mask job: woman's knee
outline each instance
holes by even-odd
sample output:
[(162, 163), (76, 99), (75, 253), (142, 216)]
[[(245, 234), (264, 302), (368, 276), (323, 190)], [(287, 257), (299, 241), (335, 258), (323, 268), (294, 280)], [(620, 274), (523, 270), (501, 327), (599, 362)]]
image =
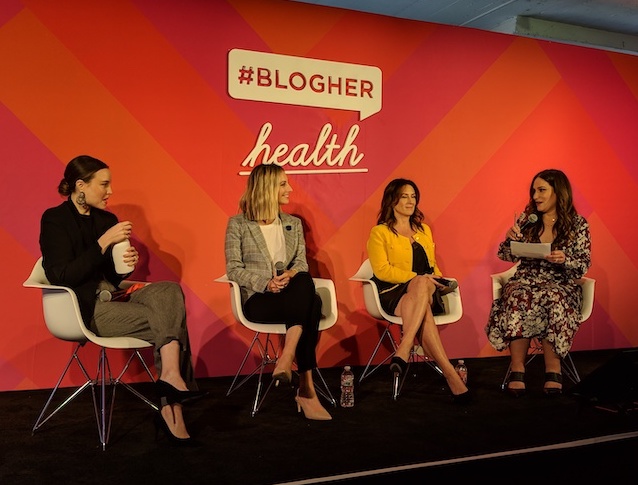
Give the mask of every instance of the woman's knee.
[(309, 291), (314, 291), (314, 282), (309, 272), (299, 272), (293, 277), (292, 281), (301, 288), (305, 288)]

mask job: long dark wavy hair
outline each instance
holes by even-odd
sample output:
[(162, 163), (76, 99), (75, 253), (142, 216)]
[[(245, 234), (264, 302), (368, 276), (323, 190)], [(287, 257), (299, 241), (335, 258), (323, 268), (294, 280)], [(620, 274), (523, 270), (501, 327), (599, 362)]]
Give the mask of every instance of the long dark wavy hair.
[(395, 227), (397, 221), (394, 212), (394, 208), (400, 200), (401, 194), (401, 190), (405, 185), (409, 185), (414, 189), (416, 197), (415, 209), (413, 213), (410, 217), (410, 225), (413, 230), (420, 231), (422, 222), (424, 218), (424, 214), (419, 210), (418, 206), (420, 199), (420, 192), (417, 186), (413, 181), (407, 179), (399, 178), (391, 181), (385, 188), (381, 203), (381, 207), (378, 216), (377, 224), (386, 224), (393, 233), (397, 234)]
[(555, 169), (547, 169), (540, 172), (534, 176), (530, 184), (529, 194), (530, 198), (525, 210), (528, 216), (533, 213), (538, 216), (538, 220), (535, 224), (530, 224), (523, 229), (523, 234), (526, 239), (530, 241), (539, 241), (543, 230), (542, 213), (537, 210), (533, 199), (534, 191), (533, 184), (539, 178), (547, 182), (553, 189), (556, 196), (556, 205), (557, 219), (554, 225), (554, 229), (555, 237), (553, 247), (562, 247), (568, 245), (575, 236), (573, 230), (577, 212), (573, 203), (573, 197), (571, 185), (568, 178), (562, 171)]

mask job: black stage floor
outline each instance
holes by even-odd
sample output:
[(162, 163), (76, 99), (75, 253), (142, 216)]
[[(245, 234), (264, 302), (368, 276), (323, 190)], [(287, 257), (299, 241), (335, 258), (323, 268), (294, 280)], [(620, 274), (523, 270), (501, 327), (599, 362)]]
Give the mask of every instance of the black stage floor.
[[(479, 483), (510, 480), (519, 484), (569, 480), (578, 483), (638, 483), (638, 413), (633, 402), (636, 398), (636, 349), (576, 352), (572, 354), (583, 381), (578, 388), (566, 383), (564, 395), (554, 400), (542, 395), (543, 373), (541, 358), (532, 362), (528, 369), (528, 395), (516, 400), (499, 391), (507, 364), (508, 357), (467, 359), (474, 402), (466, 406), (453, 405), (443, 379), (424, 363), (413, 365), (398, 401), (391, 400), (391, 377), (386, 366), (355, 387), (356, 407), (331, 409), (332, 422), (311, 422), (296, 413), (293, 388), (273, 389), (255, 418), (250, 413), (256, 378), (226, 398), (230, 377), (200, 379), (200, 388), (211, 391), (211, 396), (186, 408), (187, 425), (201, 446), (177, 450), (164, 439), (156, 442), (151, 410), (124, 389), (118, 389), (109, 446), (101, 451), (89, 391), (85, 393), (32, 436), (31, 427), (49, 393), (45, 390), (0, 393), (0, 484), (112, 483), (266, 484), (287, 483), (402, 483), (410, 479), (435, 483), (451, 480)], [(321, 371), (337, 398), (340, 368)], [(152, 384), (135, 384), (136, 389), (152, 397)], [(362, 368), (353, 369), (358, 377)]]

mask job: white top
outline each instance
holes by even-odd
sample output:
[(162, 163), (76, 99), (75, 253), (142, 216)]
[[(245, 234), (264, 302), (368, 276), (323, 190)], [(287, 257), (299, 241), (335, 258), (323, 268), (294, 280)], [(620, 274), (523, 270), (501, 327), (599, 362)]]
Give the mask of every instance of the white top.
[(280, 219), (276, 218), (273, 223), (259, 226), (266, 242), (273, 266), (273, 275), (275, 275), (274, 264), (280, 261), (285, 263), (286, 259), (286, 247), (282, 224)]

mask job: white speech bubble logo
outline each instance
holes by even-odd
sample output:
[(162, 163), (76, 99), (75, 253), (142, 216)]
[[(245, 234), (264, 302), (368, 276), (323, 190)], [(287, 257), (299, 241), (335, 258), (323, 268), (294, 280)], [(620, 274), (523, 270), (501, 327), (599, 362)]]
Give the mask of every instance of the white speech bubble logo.
[(236, 99), (252, 100), (306, 106), (343, 109), (359, 112), (359, 119), (362, 120), (380, 111), (382, 103), (382, 73), (378, 67), (305, 58), (237, 49), (229, 51), (228, 72), (229, 95)]

